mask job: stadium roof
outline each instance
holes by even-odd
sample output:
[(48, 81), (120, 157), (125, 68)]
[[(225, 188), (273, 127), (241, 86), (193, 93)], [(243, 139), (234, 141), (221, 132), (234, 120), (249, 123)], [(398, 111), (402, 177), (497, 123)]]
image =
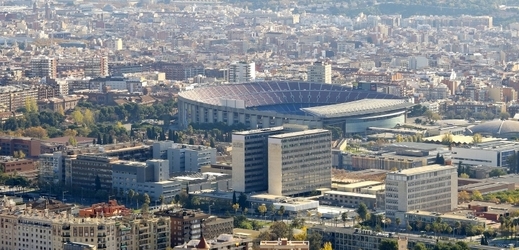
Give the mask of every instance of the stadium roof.
[(305, 112), (318, 117), (327, 118), (331, 118), (349, 116), (353, 116), (370, 114), (375, 112), (380, 113), (401, 109), (408, 108), (414, 105), (413, 103), (409, 103), (407, 100), (401, 99), (364, 99), (360, 100), (344, 103), (329, 105), (315, 107), (305, 108), (300, 109)]

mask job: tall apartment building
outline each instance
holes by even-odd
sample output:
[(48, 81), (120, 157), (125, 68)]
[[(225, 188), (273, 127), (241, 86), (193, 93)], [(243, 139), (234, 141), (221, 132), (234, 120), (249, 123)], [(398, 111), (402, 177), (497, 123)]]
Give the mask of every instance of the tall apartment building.
[(331, 64), (324, 62), (314, 62), (312, 66), (308, 66), (307, 71), (308, 81), (311, 82), (322, 83), (326, 83), (331, 84), (332, 82), (331, 77), (332, 73)]
[(256, 77), (255, 67), (255, 63), (253, 62), (233, 62), (229, 67), (228, 77), (228, 81), (231, 83), (241, 83), (254, 81)]
[(268, 191), (268, 181), (264, 181), (268, 179), (268, 137), (271, 135), (278, 134), (283, 132), (283, 127), (274, 127), (272, 128), (268, 128), (255, 130), (236, 132), (232, 134), (232, 143), (233, 147), (232, 154), (232, 182), (233, 190), (247, 193)]
[(222, 234), (233, 234), (234, 220), (232, 217), (226, 218), (219, 218), (200, 212), (192, 210), (179, 210), (175, 211), (171, 210), (157, 211), (154, 215), (161, 217), (168, 217), (171, 222), (171, 246), (178, 246), (182, 244), (187, 243), (192, 240), (199, 240), (202, 235), (202, 226), (203, 228), (203, 236), (206, 238), (215, 238)]
[(309, 130), (273, 135), (268, 138), (268, 190), (269, 194), (286, 196), (308, 193), (320, 188), (331, 188), (331, 172), (332, 164), (331, 141), (331, 131), (320, 129)]
[(43, 154), (39, 155), (39, 181), (42, 183), (62, 183), (64, 176), (64, 163), (63, 159), (64, 157), (62, 152), (56, 152), (51, 154)]
[(166, 210), (168, 211), (160, 211), (155, 213), (155, 215), (165, 217), (169, 217), (171, 221), (171, 236), (170, 240), (171, 246), (177, 246), (188, 242), (195, 239), (197, 240), (200, 239), (204, 222), (210, 216), (204, 213), (193, 211), (188, 210), (178, 211)]
[(195, 77), (199, 75), (205, 75), (205, 66), (201, 63), (176, 63), (158, 62), (153, 65), (154, 69), (159, 71), (164, 72), (167, 80), (175, 80), (182, 81)]
[(187, 172), (199, 172), (202, 166), (214, 164), (216, 163), (216, 149), (207, 146), (199, 145), (178, 144), (171, 141), (161, 141), (153, 144), (153, 148), (152, 151), (154, 159), (168, 159), (170, 168), (170, 173)]
[(386, 216), (394, 221), (398, 217), (402, 222), (406, 222), (405, 213), (411, 211), (424, 211), (444, 213), (456, 209), (458, 200), (457, 167), (453, 166), (430, 165), (422, 167), (397, 171), (388, 173), (386, 179), (385, 202)]
[(113, 173), (112, 177), (113, 181), (112, 182), (113, 188), (125, 194), (131, 189), (140, 194), (146, 193), (149, 195), (152, 202), (158, 201), (160, 196), (162, 195), (167, 203), (171, 202), (174, 198), (181, 190), (181, 185), (179, 182), (169, 181), (169, 164), (168, 160), (153, 159), (155, 160), (149, 160), (145, 163), (139, 162), (134, 162), (122, 161), (112, 164)]
[(112, 191), (112, 164), (119, 159), (114, 157), (110, 157), (91, 155), (78, 155), (76, 159), (72, 159), (71, 166), (71, 170), (72, 174), (71, 179), (71, 183), (73, 183), (73, 187), (79, 190), (83, 189), (86, 191), (95, 191), (96, 179), (98, 177), (100, 181), (100, 188), (105, 191)]
[(118, 38), (112, 38), (110, 39), (105, 41), (105, 43), (106, 47), (113, 51), (118, 51), (123, 49), (123, 43), (122, 39)]
[(30, 76), (33, 77), (48, 77), (52, 79), (58, 78), (57, 77), (57, 59), (45, 56), (39, 56), (41, 57), (32, 58), (30, 62)]
[(21, 85), (16, 85), (0, 86), (0, 108), (9, 111), (13, 112), (22, 107), (24, 107), (27, 99), (39, 100), (39, 88), (35, 85), (19, 84)]
[(95, 57), (85, 58), (83, 68), (85, 77), (97, 78), (98, 77), (104, 77), (108, 76), (108, 58), (103, 56), (93, 56)]

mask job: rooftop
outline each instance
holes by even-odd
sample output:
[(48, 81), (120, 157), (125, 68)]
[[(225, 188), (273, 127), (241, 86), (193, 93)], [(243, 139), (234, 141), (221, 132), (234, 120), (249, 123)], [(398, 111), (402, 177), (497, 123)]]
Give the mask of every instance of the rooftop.
[(314, 129), (310, 130), (307, 130), (294, 132), (286, 133), (275, 135), (270, 136), (269, 138), (284, 139), (293, 137), (297, 137), (299, 136), (315, 134), (328, 132), (329, 134), (329, 131), (324, 129)]
[(363, 198), (376, 198), (376, 195), (368, 194), (364, 194), (351, 192), (337, 191), (325, 191), (325, 194), (339, 195), (344, 196), (358, 197)]
[(242, 131), (238, 131), (233, 133), (233, 134), (240, 135), (245, 135), (256, 134), (267, 133), (275, 131), (282, 131), (284, 128), (281, 126), (278, 127), (266, 128), (252, 130)]
[(325, 118), (329, 118), (361, 115), (372, 114), (373, 112), (377, 112), (381, 113), (395, 110), (408, 108), (415, 105), (406, 101), (408, 100), (398, 99), (364, 99), (345, 103), (336, 104), (314, 107), (306, 108), (302, 108), (303, 111), (312, 115)]
[(407, 175), (407, 176), (420, 174), (425, 173), (429, 173), (434, 171), (438, 171), (448, 169), (456, 169), (456, 167), (454, 166), (447, 166), (436, 164), (432, 165), (430, 165), (426, 166), (403, 170), (390, 172), (389, 175), (393, 174), (400, 175)]

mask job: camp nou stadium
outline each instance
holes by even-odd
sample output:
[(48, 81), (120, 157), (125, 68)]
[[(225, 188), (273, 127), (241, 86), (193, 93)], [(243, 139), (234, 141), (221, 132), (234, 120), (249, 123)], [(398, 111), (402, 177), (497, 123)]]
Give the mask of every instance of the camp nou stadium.
[(280, 126), (287, 123), (306, 125), (312, 128), (323, 128), (329, 126), (340, 127), (345, 135), (364, 134), (369, 127), (392, 128), (399, 124), (404, 124), (407, 109), (414, 105), (407, 100), (393, 95), (377, 92), (376, 87), (369, 89), (362, 89), (322, 83), (278, 81), (261, 81), (239, 84), (231, 84), (196, 88), (191, 90), (180, 92), (178, 98), (178, 118), (180, 126), (184, 128), (191, 124), (223, 123), (229, 125), (243, 124), (250, 129), (265, 128)]

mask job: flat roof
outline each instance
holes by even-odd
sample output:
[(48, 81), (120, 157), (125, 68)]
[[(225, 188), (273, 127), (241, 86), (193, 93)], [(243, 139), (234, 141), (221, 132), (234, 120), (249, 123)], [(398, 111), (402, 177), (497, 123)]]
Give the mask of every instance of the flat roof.
[(430, 165), (414, 168), (397, 171), (390, 172), (389, 174), (408, 175), (414, 175), (418, 174), (425, 173), (447, 169), (456, 169), (456, 167), (455, 166), (451, 166), (435, 164), (434, 165)]
[(368, 194), (364, 194), (352, 192), (336, 191), (326, 191), (325, 194), (329, 194), (345, 196), (359, 197), (366, 198), (376, 198), (376, 195)]
[(322, 133), (326, 132), (331, 133), (327, 130), (323, 129), (313, 129), (309, 130), (306, 130), (302, 131), (292, 132), (269, 136), (269, 138), (283, 139), (287, 138), (300, 136), (304, 135), (308, 135)]
[[(473, 142), (473, 138), (472, 136), (458, 135), (452, 135), (452, 139), (454, 143), (461, 144), (472, 144)], [(444, 135), (438, 135), (436, 136), (435, 136), (423, 138), (423, 141), (430, 141), (441, 142)], [(490, 142), (495, 141), (499, 141), (500, 144), (503, 140), (499, 138), (487, 137), (483, 137), (482, 139), (482, 143)]]
[(349, 184), (338, 184), (338, 186), (345, 188), (360, 188), (364, 187), (373, 186), (381, 185), (382, 183), (383, 182), (373, 181), (360, 181), (362, 182), (358, 182)]
[(327, 118), (362, 115), (371, 114), (374, 112), (388, 112), (390, 111), (408, 108), (415, 105), (404, 99), (363, 99), (345, 103), (335, 104), (315, 107), (303, 108), (300, 109), (305, 112), (318, 117)]
[(252, 130), (240, 131), (233, 132), (233, 134), (238, 135), (243, 135), (258, 134), (267, 133), (275, 131), (280, 131), (284, 129), (284, 127), (283, 126), (279, 126), (277, 127), (265, 128)]

